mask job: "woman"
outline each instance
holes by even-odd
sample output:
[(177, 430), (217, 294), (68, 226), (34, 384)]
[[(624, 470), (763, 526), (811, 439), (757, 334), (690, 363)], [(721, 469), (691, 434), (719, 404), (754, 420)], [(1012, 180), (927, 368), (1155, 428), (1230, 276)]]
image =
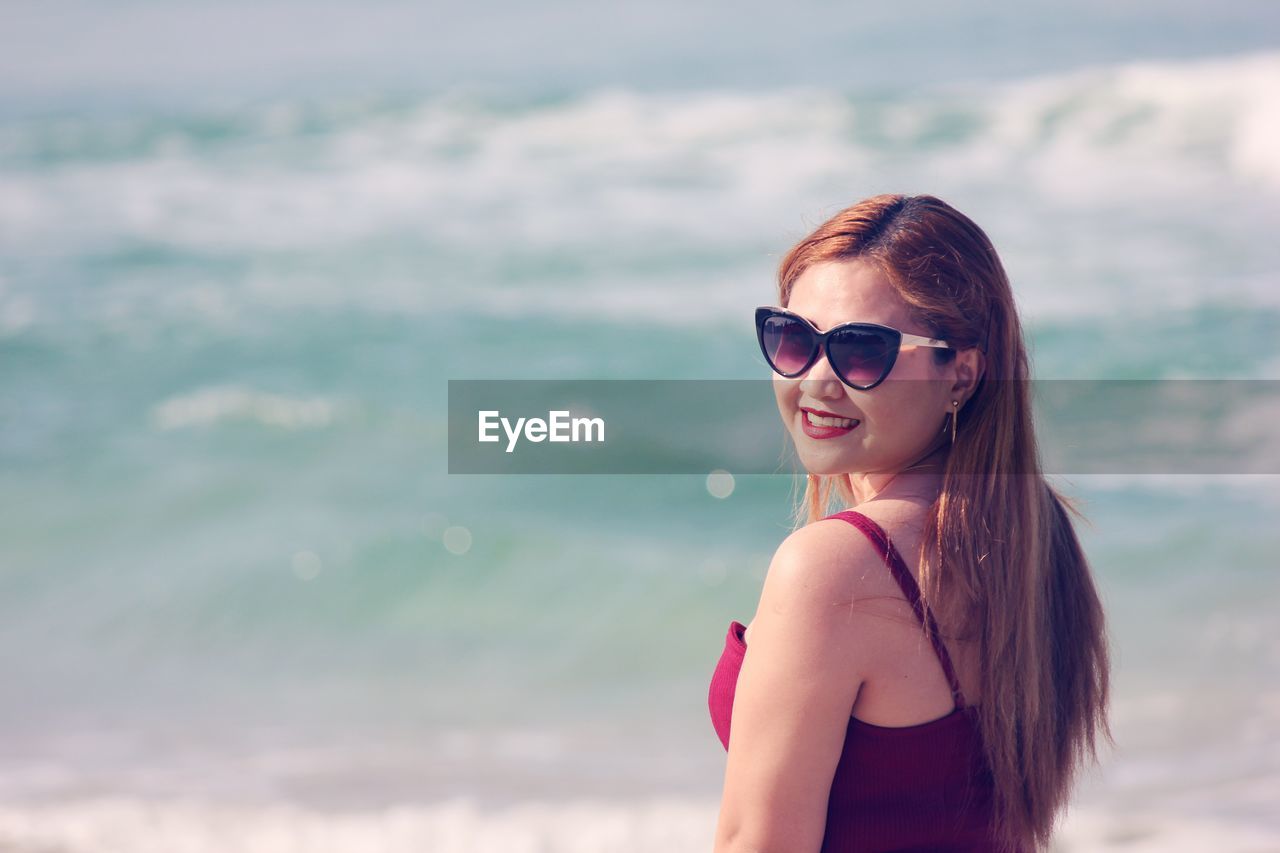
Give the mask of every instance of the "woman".
[[(732, 621), (708, 696), (713, 722), (728, 752), (715, 853), (901, 850), (1040, 850), (1046, 847), (1081, 764), (1096, 757), (1096, 737), (1111, 739), (1106, 717), (1109, 667), (1102, 606), (1066, 509), (1080, 515), (1041, 475), (1029, 396), (1028, 358), (1010, 284), (988, 236), (968, 218), (934, 196), (878, 195), (843, 210), (797, 244), (780, 263), (778, 307), (757, 310), (757, 333), (774, 378), (778, 408), (809, 477), (796, 528), (781, 544), (771, 562), (751, 626)], [(849, 509), (827, 516), (833, 498)]]

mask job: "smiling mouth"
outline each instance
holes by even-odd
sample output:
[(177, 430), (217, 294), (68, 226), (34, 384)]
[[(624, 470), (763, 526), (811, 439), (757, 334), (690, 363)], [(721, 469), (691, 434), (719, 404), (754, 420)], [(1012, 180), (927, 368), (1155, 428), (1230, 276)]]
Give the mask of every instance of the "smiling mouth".
[(803, 414), (806, 422), (813, 426), (820, 427), (848, 429), (861, 422), (858, 419), (818, 416), (807, 410), (803, 410)]

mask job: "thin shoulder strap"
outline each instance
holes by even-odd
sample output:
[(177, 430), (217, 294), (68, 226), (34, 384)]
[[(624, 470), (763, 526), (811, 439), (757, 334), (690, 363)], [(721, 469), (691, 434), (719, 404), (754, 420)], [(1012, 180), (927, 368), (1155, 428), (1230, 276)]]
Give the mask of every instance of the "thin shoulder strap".
[(961, 688), (949, 655), (941, 639), (936, 621), (924, 602), (919, 588), (901, 556), (879, 524), (856, 510), (846, 510), (827, 517), (845, 520), (861, 530), (871, 541), (884, 560), (923, 627), (927, 624), (928, 634), (948, 682), (957, 708), (965, 707)]

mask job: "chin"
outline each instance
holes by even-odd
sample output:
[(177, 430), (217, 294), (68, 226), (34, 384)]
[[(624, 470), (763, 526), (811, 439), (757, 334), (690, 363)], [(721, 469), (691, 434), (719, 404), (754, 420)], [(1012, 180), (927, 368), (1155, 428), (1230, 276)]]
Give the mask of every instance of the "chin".
[(821, 476), (838, 476), (849, 473), (855, 470), (855, 466), (847, 460), (843, 460), (836, 456), (818, 453), (810, 453), (797, 451), (797, 456), (801, 464), (809, 474)]
[(837, 477), (845, 476), (855, 472), (846, 467), (839, 466), (828, 468), (806, 468), (807, 472), (816, 476)]

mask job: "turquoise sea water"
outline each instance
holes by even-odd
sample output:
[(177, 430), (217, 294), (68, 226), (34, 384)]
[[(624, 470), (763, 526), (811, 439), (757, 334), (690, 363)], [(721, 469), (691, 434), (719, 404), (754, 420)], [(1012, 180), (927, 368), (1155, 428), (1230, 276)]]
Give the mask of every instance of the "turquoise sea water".
[[(445, 472), (445, 380), (453, 378), (761, 378), (749, 309), (771, 299), (774, 266), (791, 243), (839, 207), (878, 191), (932, 192), (970, 214), (992, 236), (1015, 285), (1039, 378), (1280, 378), (1280, 111), (1276, 16), (1261, 4), (1233, 3), (1207, 13), (1188, 6), (1085, 7), (1068, 21), (990, 6), (965, 17), (939, 6), (925, 25), (896, 9), (861, 17), (831, 10), (820, 33), (774, 11), (733, 19), (663, 7), (612, 18), (566, 5), (510, 14), (498, 28), (470, 13), (327, 5), (299, 21), (288, 3), (231, 12), (209, 5), (14, 12), (0, 87), (0, 716), (0, 846), (17, 850), (709, 850), (725, 757), (707, 719), (706, 688), (730, 618), (749, 620), (769, 556), (788, 529), (789, 480), (740, 476), (728, 498), (713, 498), (703, 477), (449, 477)], [(1092, 520), (1079, 529), (1109, 608), (1116, 662), (1115, 751), (1086, 783), (1062, 833), (1062, 850), (1274, 849), (1280, 846), (1280, 668), (1275, 477), (1061, 477)], [(800, 32), (810, 41), (803, 57), (778, 42)], [(58, 33), (68, 49), (54, 57), (37, 46)]]

